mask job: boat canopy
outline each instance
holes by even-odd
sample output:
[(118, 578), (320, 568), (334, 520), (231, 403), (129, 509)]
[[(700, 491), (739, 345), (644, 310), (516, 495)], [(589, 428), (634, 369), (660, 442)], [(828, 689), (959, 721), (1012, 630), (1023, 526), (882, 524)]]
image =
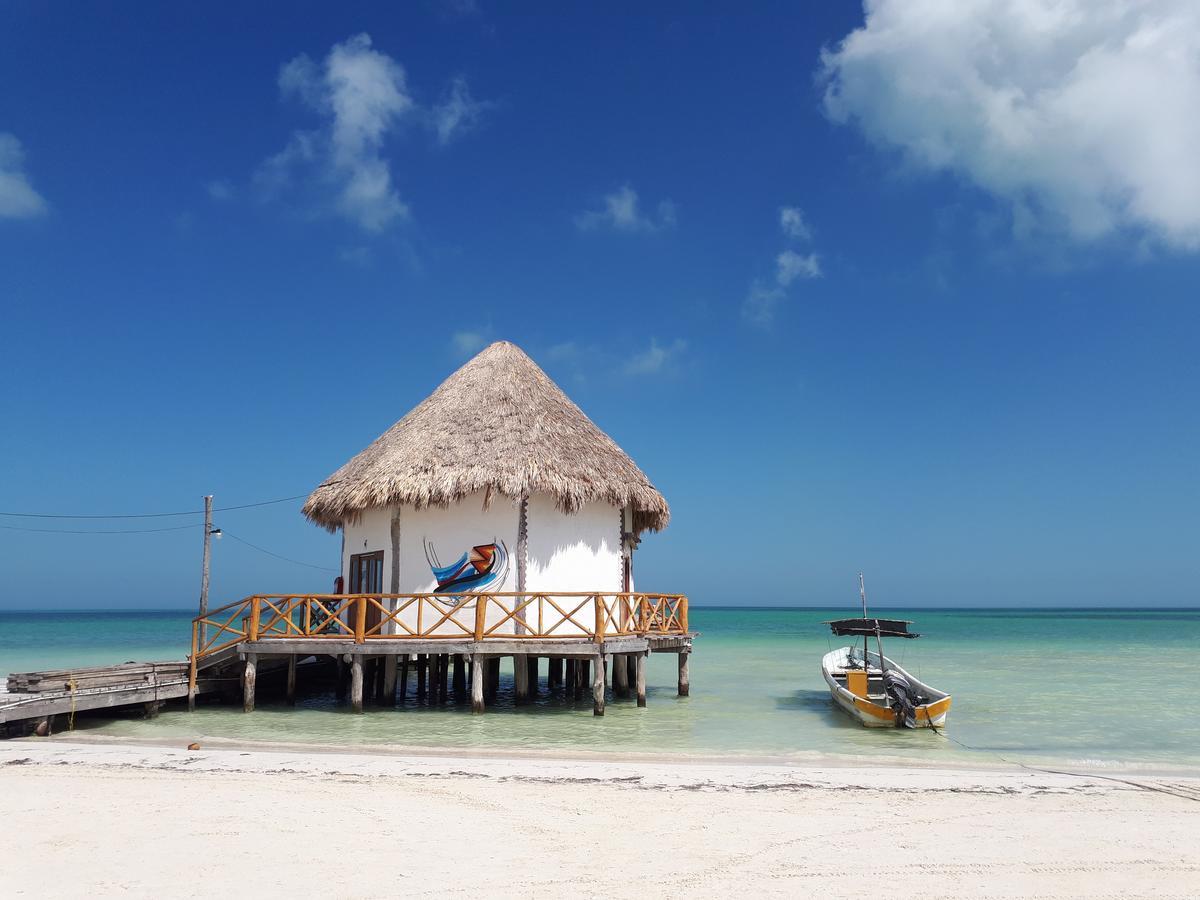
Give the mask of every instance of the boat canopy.
[(908, 626), (914, 623), (910, 621), (870, 618), (852, 618), (826, 622), (831, 628), (833, 634), (841, 636), (882, 636), (908, 638), (918, 638), (919, 634), (908, 631)]

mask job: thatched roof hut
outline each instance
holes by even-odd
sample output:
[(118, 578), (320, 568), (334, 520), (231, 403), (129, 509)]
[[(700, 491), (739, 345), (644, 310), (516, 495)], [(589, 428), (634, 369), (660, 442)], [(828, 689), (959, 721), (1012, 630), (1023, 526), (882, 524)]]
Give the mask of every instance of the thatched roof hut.
[(586, 504), (600, 502), (631, 511), (633, 532), (662, 530), (669, 521), (669, 506), (638, 466), (610, 437), (600, 430), (522, 350), (508, 342), (495, 342), (451, 375), (425, 400), (316, 488), (303, 506), (305, 516), (332, 531), (358, 519), (368, 509), (379, 507), (445, 507), (482, 492), (485, 510), (498, 493), (516, 501), (537, 494), (551, 496), (560, 512), (574, 513)]

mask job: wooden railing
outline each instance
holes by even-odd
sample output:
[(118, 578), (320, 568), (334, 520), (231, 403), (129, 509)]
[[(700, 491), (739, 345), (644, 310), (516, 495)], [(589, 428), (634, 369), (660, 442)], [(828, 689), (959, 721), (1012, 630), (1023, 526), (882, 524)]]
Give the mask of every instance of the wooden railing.
[(193, 620), (192, 664), (245, 641), (285, 639), (339, 639), (362, 643), (380, 640), (424, 639), (509, 640), (581, 638), (602, 642), (609, 637), (686, 634), (688, 630), (688, 600), (683, 595), (637, 593), (496, 593), (468, 594), (276, 595), (255, 595), (211, 611)]

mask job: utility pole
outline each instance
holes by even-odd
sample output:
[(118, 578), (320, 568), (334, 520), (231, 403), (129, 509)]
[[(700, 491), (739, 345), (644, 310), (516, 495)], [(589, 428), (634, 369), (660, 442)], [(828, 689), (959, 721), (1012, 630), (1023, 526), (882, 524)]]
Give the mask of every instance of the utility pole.
[[(204, 499), (204, 528), (201, 589), (199, 604), (199, 615), (202, 619), (207, 616), (210, 573), (210, 546), (212, 527), (212, 507), (213, 495), (206, 495)], [(199, 644), (202, 648), (206, 639), (206, 626), (202, 621), (199, 626)]]

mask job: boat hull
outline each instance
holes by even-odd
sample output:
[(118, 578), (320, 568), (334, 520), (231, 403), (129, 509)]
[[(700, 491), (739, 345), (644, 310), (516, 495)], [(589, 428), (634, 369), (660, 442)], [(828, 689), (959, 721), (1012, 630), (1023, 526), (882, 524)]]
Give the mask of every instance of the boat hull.
[[(822, 672), (835, 704), (866, 727), (897, 727), (897, 711), (876, 698), (861, 696), (852, 692), (837, 678), (838, 674), (844, 674), (850, 655), (851, 648), (844, 647), (826, 654), (822, 661)], [(923, 683), (887, 657), (882, 657), (886, 669), (902, 674), (921, 695), (929, 698), (928, 702), (917, 705), (913, 719), (913, 727), (944, 727), (951, 704), (950, 696)], [(877, 667), (879, 662), (878, 653), (868, 653), (868, 663)], [(872, 668), (870, 673), (878, 675), (878, 668)]]

